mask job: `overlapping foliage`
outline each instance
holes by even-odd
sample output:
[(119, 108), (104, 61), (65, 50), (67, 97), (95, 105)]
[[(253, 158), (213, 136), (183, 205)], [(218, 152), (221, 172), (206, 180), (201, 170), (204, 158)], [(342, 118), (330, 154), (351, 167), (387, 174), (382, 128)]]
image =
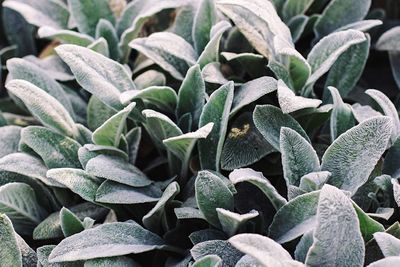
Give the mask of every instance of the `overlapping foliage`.
[[(2, 4), (3, 27), (7, 45), (0, 52), (5, 90), (0, 105), (0, 266), (191, 266), (195, 267), (244, 266), (284, 267), (291, 266), (400, 266), (400, 183), (400, 124), (396, 86), (400, 87), (400, 27), (389, 27), (384, 10), (371, 6), (371, 0), (200, 0), (4, 0)], [(385, 59), (380, 63), (386, 76), (380, 77), (372, 60), (377, 57)], [(384, 79), (394, 81), (371, 90)]]

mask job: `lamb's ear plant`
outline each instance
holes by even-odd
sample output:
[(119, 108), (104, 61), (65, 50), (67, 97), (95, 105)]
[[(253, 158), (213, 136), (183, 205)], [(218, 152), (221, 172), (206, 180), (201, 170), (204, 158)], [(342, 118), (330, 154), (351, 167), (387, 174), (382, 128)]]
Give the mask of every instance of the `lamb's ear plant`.
[(396, 266), (400, 264), (400, 183), (400, 128), (398, 92), (400, 85), (399, 27), (388, 28), (397, 24), (384, 18), (384, 12), (369, 0), (251, 0), (34, 0), (3, 0), (2, 5), (2, 24), (0, 56), (2, 83), (0, 94), (0, 266), (170, 266), (216, 267), (279, 266)]

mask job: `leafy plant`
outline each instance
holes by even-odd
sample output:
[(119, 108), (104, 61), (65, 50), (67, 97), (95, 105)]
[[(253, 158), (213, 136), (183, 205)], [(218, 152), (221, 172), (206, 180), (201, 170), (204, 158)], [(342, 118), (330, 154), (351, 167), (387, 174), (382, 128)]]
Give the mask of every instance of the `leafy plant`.
[(385, 17), (385, 12), (369, 0), (251, 0), (78, 0), (3, 0), (2, 5), (3, 29), (0, 54), (4, 89), (0, 101), (0, 266), (191, 266), (196, 267), (243, 266), (397, 266), (400, 261), (400, 183), (400, 126), (398, 92), (400, 86), (399, 27)]

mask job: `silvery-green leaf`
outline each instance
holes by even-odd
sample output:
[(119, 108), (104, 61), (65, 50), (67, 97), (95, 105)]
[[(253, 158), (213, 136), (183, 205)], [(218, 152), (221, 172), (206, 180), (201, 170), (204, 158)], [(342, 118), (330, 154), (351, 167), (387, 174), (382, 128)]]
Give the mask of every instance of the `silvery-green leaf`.
[(84, 147), (88, 152), (95, 152), (87, 154), (88, 158), (87, 157), (87, 161), (92, 158), (100, 154), (110, 155), (111, 156), (116, 156), (125, 159), (127, 162), (128, 160), (128, 155), (123, 151), (117, 148), (108, 146), (101, 146), (90, 144), (85, 144)]
[(328, 183), (336, 186), (341, 189), (349, 191), (353, 194), (367, 181), (370, 174), (386, 148), (392, 132), (392, 122), (390, 118), (386, 117), (376, 117), (365, 121), (347, 131), (338, 137), (326, 151), (322, 159), (321, 170), (331, 172), (332, 176), (328, 181)]
[[(255, 1), (233, 0), (221, 0), (217, 2), (217, 6), (224, 14), (230, 18), (258, 52), (268, 58), (273, 54), (273, 37), (279, 36), (289, 43), (292, 43), (291, 34), (289, 29), (280, 19), (273, 5), (270, 1), (265, 1), (259, 0)], [(251, 17), (251, 22), (247, 19)]]
[(210, 40), (210, 33), (213, 26), (217, 20), (217, 12), (214, 0), (202, 0), (200, 3), (198, 8), (194, 17), (192, 32), (193, 42), (194, 40), (194, 46), (198, 54), (202, 52)]
[(254, 102), (263, 96), (277, 90), (277, 82), (274, 78), (265, 76), (255, 79), (243, 84), (239, 87), (235, 89), (231, 112), (230, 115), (231, 117), (238, 112), (241, 108)]
[(313, 148), (310, 143), (299, 134), (295, 131), (291, 129), (286, 127), (282, 127), (280, 133), (280, 149), (282, 156), (282, 162), (284, 177), (286, 181), (287, 186), (291, 185), (295, 186), (299, 186), (301, 177), (309, 173), (319, 171), (320, 167), (318, 155)]
[(6, 7), (16, 11), (20, 13), (28, 23), (32, 24), (39, 27), (44, 26), (50, 26), (55, 28), (62, 29), (67, 28), (68, 21), (69, 17), (69, 13), (68, 9), (66, 5), (60, 1), (54, 0), (36, 0), (22, 1), (6, 0), (2, 5)]
[(110, 57), (109, 50), (109, 46), (106, 39), (102, 37), (99, 38), (86, 47), (89, 49), (104, 56), (108, 58)]
[(398, 207), (399, 206), (400, 208), (400, 185), (397, 179), (392, 179), (391, 182), (392, 180), (393, 190), (393, 196), (395, 201)]
[(249, 212), (249, 213), (244, 214), (240, 214), (221, 208), (216, 208), (217, 214), (223, 230), (230, 236), (233, 236), (238, 231), (240, 227), (246, 223), (248, 221), (258, 216), (259, 214), (258, 212), (254, 210)]
[(391, 235), (387, 233), (380, 232), (376, 232), (373, 236), (375, 240), (378, 244), (380, 249), (385, 257), (398, 256), (400, 255), (400, 240), (392, 235)]
[(165, 86), (152, 86), (144, 89), (138, 90), (132, 90), (121, 93), (120, 97), (121, 103), (125, 104), (132, 100), (139, 99), (143, 100), (145, 103), (149, 103), (158, 107), (161, 111), (174, 112), (177, 102), (177, 95), (175, 91), (171, 87)]
[(218, 23), (211, 28), (211, 32), (210, 33), (211, 37), (209, 41), (197, 60), (197, 62), (200, 66), (202, 68), (208, 64), (208, 63), (217, 62), (219, 61), (219, 44), (223, 34), (226, 31), (231, 27), (230, 23), (224, 20)]
[(97, 145), (111, 146), (118, 147), (120, 143), (122, 133), (126, 124), (126, 120), (133, 109), (137, 103), (132, 103), (111, 117), (107, 120), (98, 128), (93, 132), (92, 138), (93, 142)]
[(1, 245), (0, 254), (1, 264), (5, 266), (23, 266), (22, 257), (21, 252), (18, 246), (17, 239), (17, 235), (14, 231), (13, 225), (11, 221), (6, 214), (0, 214), (0, 237)]
[(107, 19), (112, 23), (116, 22), (107, 0), (68, 0), (69, 7), (72, 15), (77, 25), (78, 31), (93, 36), (95, 35), (96, 27), (100, 19)]
[(360, 226), (360, 230), (364, 240), (366, 243), (372, 239), (374, 238), (375, 233), (386, 231), (383, 225), (372, 218), (361, 209), (357, 204), (353, 202), (353, 206), (357, 214), (359, 221)]
[(350, 29), (358, 30), (361, 31), (366, 32), (375, 27), (379, 26), (383, 24), (382, 20), (378, 19), (366, 19), (364, 20), (358, 21), (348, 24), (337, 29), (336, 31), (340, 31)]
[(94, 130), (101, 126), (105, 121), (111, 117), (116, 113), (115, 110), (114, 110), (103, 103), (95, 96), (92, 96), (89, 101), (87, 107), (87, 121), (88, 127), (92, 130)]
[(222, 260), (219, 256), (215, 255), (208, 255), (198, 259), (192, 266), (193, 267), (218, 267), (222, 266)]
[(365, 34), (359, 31), (353, 30), (345, 30), (347, 31), (335, 32), (325, 37), (318, 42), (312, 49), (308, 55), (307, 60), (310, 65), (312, 70), (312, 74), (308, 79), (307, 84), (309, 85), (314, 83), (331, 68), (339, 57), (344, 53), (352, 46), (367, 41)]
[(394, 257), (388, 257), (374, 262), (368, 265), (367, 267), (388, 267), (395, 266), (399, 264), (400, 264), (400, 257), (396, 256)]
[(246, 267), (250, 266), (255, 267), (264, 267), (256, 259), (248, 255), (244, 255), (236, 264), (235, 267)]
[(158, 71), (154, 70), (149, 70), (137, 76), (134, 80), (134, 82), (136, 86), (139, 90), (144, 89), (148, 87), (155, 86), (162, 86), (166, 85), (166, 78), (164, 74)]
[(216, 208), (223, 208), (229, 210), (233, 210), (233, 194), (221, 179), (221, 178), (214, 174), (208, 171), (200, 171), (197, 176), (195, 184), (195, 188), (196, 200), (198, 206), (200, 210), (204, 215), (210, 224), (216, 227), (220, 227), (220, 224)]
[(247, 182), (251, 183), (259, 188), (271, 202), (277, 211), (278, 210), (287, 203), (286, 199), (282, 197), (269, 181), (265, 178), (261, 172), (257, 172), (251, 169), (247, 168), (237, 169), (230, 173), (229, 178), (231, 182), (235, 185), (242, 182)]
[(39, 38), (43, 38), (47, 39), (60, 41), (62, 43), (69, 44), (73, 44), (81, 46), (85, 46), (85, 47), (91, 44), (94, 40), (91, 36), (81, 33), (70, 30), (58, 29), (51, 27), (47, 26), (43, 26), (39, 28), (38, 33)]
[(349, 104), (345, 104), (342, 99), (339, 92), (336, 88), (332, 87), (327, 87), (332, 96), (333, 102), (333, 108), (331, 113), (330, 124), (330, 133), (332, 143), (339, 136), (354, 126), (354, 118), (352, 112), (351, 106)]
[(380, 116), (382, 116), (383, 115), (379, 112), (375, 110), (370, 106), (366, 105), (365, 106), (358, 104), (360, 103), (356, 103), (352, 105), (352, 112), (356, 120), (360, 123), (364, 121), (373, 117)]
[(174, 211), (174, 212), (178, 220), (189, 219), (200, 219), (206, 221), (206, 219), (199, 209), (194, 208), (190, 207), (183, 207), (179, 208), (175, 208)]
[[(58, 211), (51, 214), (38, 225), (34, 230), (33, 234), (33, 238), (36, 240), (50, 239), (59, 238), (63, 237), (63, 233), (61, 227), (60, 216), (60, 212)], [(87, 202), (68, 208), (82, 221), (85, 217), (89, 217), (98, 220), (103, 219), (107, 213), (108, 210), (104, 208), (94, 204)]]
[[(194, 39), (193, 30), (196, 13), (199, 9), (200, 5), (200, 1), (191, 1), (185, 6), (179, 7), (181, 8), (176, 9), (176, 13), (175, 18), (172, 24), (169, 28), (168, 31), (175, 33), (183, 38), (195, 48), (194, 43)], [(204, 21), (205, 25), (207, 23)]]
[(382, 34), (376, 44), (376, 48), (379, 50), (388, 51), (394, 50), (398, 50), (399, 48), (398, 39), (399, 37), (400, 27), (394, 27)]
[(160, 237), (145, 229), (135, 222), (131, 221), (129, 222), (120, 222), (104, 224), (94, 228), (86, 230), (80, 233), (74, 235), (63, 240), (54, 248), (49, 257), (49, 262), (53, 263), (58, 262), (65, 262), (74, 261), (116, 256), (141, 253), (154, 250), (168, 248)]
[(316, 22), (314, 26), (314, 30), (317, 40), (335, 31), (335, 30), (348, 24), (362, 20), (367, 14), (371, 5), (371, 0), (358, 0), (349, 2), (345, 0), (332, 0), (324, 10), (322, 14)]
[(220, 170), (220, 159), (228, 123), (229, 115), (233, 99), (233, 94), (234, 86), (233, 82), (229, 82), (212, 93), (208, 101), (204, 107), (200, 117), (199, 128), (211, 122), (214, 123), (213, 129), (206, 139), (199, 140), (198, 145), (200, 162), (202, 169)]
[(16, 152), (17, 152), (20, 139), (21, 127), (12, 125), (8, 126), (4, 126), (0, 127), (0, 157)]
[(154, 203), (158, 201), (161, 195), (161, 191), (155, 186), (141, 187), (133, 187), (115, 182), (110, 180), (107, 180), (101, 184), (96, 193), (96, 201), (101, 203), (118, 204), (133, 204), (150, 203)]
[(64, 207), (63, 207), (60, 212), (60, 216), (61, 228), (63, 233), (65, 237), (67, 237), (80, 232), (84, 230), (84, 227), (80, 219), (72, 212), (68, 209)]
[(111, 266), (126, 267), (139, 267), (141, 266), (132, 259), (128, 257), (122, 256), (117, 256), (119, 257), (114, 257), (102, 258), (85, 261), (84, 266), (85, 267), (107, 267)]
[(72, 139), (54, 132), (46, 128), (37, 126), (30, 126), (25, 128), (21, 132), (21, 142), (27, 146), (40, 156), (48, 168), (73, 167), (80, 167), (80, 163), (78, 157), (78, 151), (81, 146), (79, 143)]
[(282, 262), (292, 260), (292, 258), (288, 252), (280, 245), (273, 240), (267, 237), (257, 234), (240, 234), (230, 238), (228, 241), (236, 248), (242, 252), (255, 258), (259, 262), (265, 266), (278, 266), (282, 267), (285, 266)]
[(388, 174), (397, 179), (400, 175), (399, 161), (400, 159), (400, 139), (397, 139), (388, 151), (385, 157), (383, 168), (383, 173)]
[(23, 101), (25, 105), (33, 115), (45, 125), (56, 130), (57, 131), (68, 136), (76, 136), (78, 132), (76, 125), (68, 112), (55, 98), (33, 84), (23, 80), (13, 80), (7, 83), (6, 88), (13, 94)]
[(26, 60), (18, 58), (14, 58), (7, 61), (7, 68), (12, 79), (17, 79), (24, 80), (31, 83), (46, 92), (52, 96), (60, 102), (67, 110), (72, 116), (74, 113), (71, 103), (62, 87), (50, 76), (43, 70), (39, 67), (32, 63)]
[[(205, 99), (205, 83), (201, 73), (200, 65), (196, 64), (190, 68), (187, 72), (185, 77), (179, 89), (178, 93), (178, 97), (176, 113), (180, 119), (185, 114), (190, 113), (192, 118), (193, 126), (197, 127), (200, 116), (204, 105)], [(206, 0), (203, 2), (207, 2), (210, 0)]]
[(116, 62), (86, 48), (73, 45), (61, 45), (56, 48), (56, 52), (71, 69), (77, 81), (83, 88), (97, 97), (103, 102), (114, 109), (119, 110), (124, 106), (120, 103), (119, 96), (121, 92), (135, 89), (135, 87), (128, 72), (124, 66)]
[(307, 254), (309, 250), (313, 243), (313, 230), (304, 234), (301, 238), (296, 247), (294, 254), (296, 260), (301, 262), (305, 262)]
[(284, 3), (284, 4), (282, 8), (282, 15), (285, 20), (286, 21), (290, 21), (288, 20), (300, 14), (304, 14), (314, 1), (315, 0), (289, 0)]
[(310, 192), (318, 190), (322, 188), (322, 187), (330, 177), (331, 173), (327, 171), (321, 171), (317, 172), (313, 172), (305, 175), (301, 177), (300, 181), (299, 188), (307, 192)]
[[(30, 247), (20, 235), (16, 234), (17, 242), (18, 247), (21, 253), (22, 259), (22, 266), (36, 266), (38, 261), (36, 252)], [(2, 242), (3, 244), (5, 243), (3, 242)], [(1, 259), (1, 255), (0, 257)]]
[[(170, 202), (174, 200), (175, 196), (179, 194), (180, 190), (179, 184), (176, 182), (172, 182), (174, 183), (169, 184), (163, 193), (161, 197), (157, 203), (147, 214), (143, 216), (142, 221), (144, 226), (154, 232), (161, 232), (163, 227), (162, 222), (165, 221), (166, 211), (166, 207)], [(168, 230), (167, 228), (162, 230)]]
[(216, 240), (223, 240), (227, 239), (227, 237), (225, 233), (215, 229), (209, 228), (207, 229), (199, 230), (191, 233), (189, 236), (189, 238), (194, 245), (207, 241)]
[(278, 83), (277, 93), (278, 97), (279, 105), (283, 113), (289, 113), (300, 110), (308, 108), (317, 108), (322, 102), (322, 101), (318, 99), (304, 98), (306, 97), (296, 96), (295, 93), (281, 80), (279, 80)]
[(265, 139), (257, 129), (253, 122), (253, 120), (251, 112), (244, 112), (237, 118), (233, 122), (230, 129), (224, 144), (221, 156), (221, 168), (225, 170), (232, 170), (244, 167), (256, 162), (263, 158), (263, 157), (276, 151)]
[(308, 141), (309, 141), (309, 138), (298, 122), (292, 117), (288, 114), (284, 114), (281, 109), (271, 105), (257, 105), (254, 111), (253, 116), (254, 123), (258, 130), (263, 136), (276, 150), (280, 151), (280, 144), (279, 140), (281, 127), (287, 127), (293, 129)]
[(38, 66), (43, 70), (45, 70), (48, 75), (59, 81), (69, 81), (74, 79), (74, 78), (69, 69), (67, 65), (56, 55), (52, 55), (48, 56), (45, 58), (41, 59), (31, 55), (27, 55), (29, 56), (24, 57), (24, 59), (29, 61)]
[(129, 158), (129, 162), (134, 165), (135, 164), (139, 149), (141, 138), (142, 140), (142, 128), (140, 127), (136, 127), (132, 129), (125, 135), (125, 136), (128, 143), (128, 150)]
[(190, 251), (190, 252), (195, 261), (207, 255), (217, 255), (222, 259), (222, 263), (221, 267), (227, 267), (234, 266), (239, 259), (244, 255), (231, 245), (228, 241), (222, 240), (211, 240), (196, 244)]
[(167, 32), (152, 33), (149, 37), (143, 38), (137, 38), (129, 43), (130, 47), (139, 51), (155, 62), (168, 72), (175, 78), (182, 81), (188, 69), (195, 64), (198, 56), (190, 44), (186, 42), (183, 38), (175, 34)]
[(273, 221), (269, 228), (269, 236), (279, 243), (285, 243), (294, 239), (314, 229), (316, 222), (316, 217), (318, 201), (320, 193), (320, 191), (314, 191), (314, 192), (303, 194), (289, 201), (288, 203), (278, 210), (274, 217)]
[(289, 28), (291, 32), (293, 41), (295, 43), (300, 39), (306, 27), (310, 20), (310, 17), (309, 17), (305, 15), (298, 15), (289, 20), (288, 25)]
[(58, 168), (56, 169), (52, 169), (47, 172), (47, 177), (61, 184), (80, 196), (85, 200), (91, 202), (95, 201), (96, 192), (101, 182), (99, 179), (88, 174), (84, 171), (79, 169), (67, 168)]
[[(359, 267), (363, 266), (365, 254), (365, 248), (363, 239), (359, 229), (359, 222), (357, 216), (350, 199), (340, 190), (330, 185), (325, 185), (322, 189), (320, 195), (317, 214), (317, 225), (314, 234), (314, 241), (307, 255), (306, 262), (306, 266), (352, 266)], [(351, 253), (348, 252), (351, 247)]]
[(374, 213), (367, 213), (369, 216), (374, 218), (388, 220), (391, 218), (394, 213), (394, 209), (392, 208), (385, 208), (379, 207), (379, 209), (378, 207)]
[(400, 134), (400, 121), (398, 113), (396, 108), (389, 98), (383, 93), (377, 90), (373, 89), (370, 89), (365, 91), (366, 95), (367, 94), (375, 100), (381, 108), (384, 114), (392, 119), (392, 123), (394, 124), (392, 136), (391, 141), (395, 142), (397, 138)]
[(213, 62), (208, 64), (202, 69), (202, 75), (205, 81), (209, 83), (218, 84), (223, 85), (221, 84), (226, 84), (228, 81), (224, 76), (221, 70), (221, 63), (217, 62)]
[(23, 235), (30, 235), (32, 232), (34, 227), (46, 216), (46, 212), (39, 204), (36, 197), (34, 190), (28, 185), (24, 183), (9, 183), (0, 187), (0, 212), (7, 215), (13, 223), (13, 225), (16, 231), (17, 232)]
[(101, 37), (103, 37), (107, 42), (109, 47), (109, 51), (111, 59), (115, 60), (119, 60), (120, 54), (118, 37), (116, 31), (114, 27), (110, 21), (103, 18), (101, 18), (97, 24), (96, 28), (96, 32), (95, 35), (97, 39)]
[(82, 262), (79, 261), (71, 263), (49, 263), (48, 258), (52, 250), (54, 249), (55, 245), (46, 245), (38, 248), (37, 249), (38, 262), (38, 266), (43, 267), (80, 267), (82, 266)]

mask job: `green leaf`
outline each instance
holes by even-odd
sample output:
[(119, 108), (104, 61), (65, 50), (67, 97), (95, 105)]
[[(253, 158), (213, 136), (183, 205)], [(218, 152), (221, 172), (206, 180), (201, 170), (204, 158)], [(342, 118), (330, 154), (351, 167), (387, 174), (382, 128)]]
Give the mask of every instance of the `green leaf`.
[(330, 124), (330, 128), (331, 140), (332, 142), (336, 140), (336, 138), (354, 126), (354, 118), (352, 113), (352, 109), (350, 105), (344, 103), (341, 97), (339, 92), (336, 88), (332, 87), (328, 87), (329, 90), (332, 96), (333, 102), (333, 108), (331, 113)]
[(93, 132), (92, 138), (93, 142), (97, 145), (111, 146), (118, 147), (120, 143), (121, 137), (126, 124), (126, 120), (132, 111), (136, 104), (137, 103), (132, 103), (111, 117), (107, 120), (98, 128)]
[[(33, 234), (33, 238), (36, 240), (52, 239), (64, 237), (61, 226), (60, 215), (60, 210), (51, 214), (38, 225), (34, 230)], [(85, 202), (69, 208), (71, 212), (75, 214), (79, 220), (84, 220), (84, 218), (89, 217), (94, 219), (99, 220), (103, 219), (107, 213), (108, 210), (104, 208), (94, 204), (87, 202)]]
[(0, 254), (1, 264), (5, 266), (23, 266), (22, 257), (21, 252), (18, 246), (17, 240), (17, 236), (14, 230), (12, 223), (8, 217), (4, 214), (0, 214), (0, 237), (1, 245)]
[[(364, 243), (359, 228), (359, 222), (355, 211), (350, 200), (341, 190), (329, 185), (325, 185), (322, 189), (320, 195), (317, 214), (317, 225), (314, 234), (314, 241), (307, 255), (306, 262), (306, 266), (363, 266), (365, 253)], [(351, 247), (351, 253), (348, 252)]]
[(152, 86), (147, 88), (139, 90), (132, 90), (124, 92), (120, 95), (120, 99), (123, 104), (129, 103), (129, 101), (136, 99), (140, 99), (147, 103), (154, 105), (160, 109), (160, 110), (169, 112), (173, 113), (177, 104), (177, 96), (175, 91), (171, 87), (165, 86)]
[(315, 191), (301, 195), (291, 200), (277, 211), (269, 228), (269, 236), (277, 242), (280, 243), (284, 243), (293, 240), (311, 230), (313, 230), (316, 224), (316, 220), (317, 208), (320, 191)]
[(235, 266), (236, 262), (244, 255), (235, 248), (228, 242), (224, 240), (210, 240), (208, 241), (202, 242), (195, 245), (190, 251), (191, 255), (192, 255), (193, 259), (197, 260), (202, 258), (208, 255), (216, 255), (222, 259), (222, 267), (226, 267)]
[(175, 34), (167, 32), (152, 33), (149, 37), (143, 38), (137, 38), (129, 43), (130, 47), (137, 50), (152, 60), (161, 67), (172, 75), (176, 79), (183, 80), (188, 69), (195, 64), (198, 56), (190, 44), (186, 42), (183, 38)]
[(41, 38), (49, 39), (51, 40), (55, 40), (65, 44), (72, 44), (86, 47), (87, 46), (94, 42), (94, 40), (91, 36), (81, 33), (69, 30), (59, 29), (47, 26), (43, 26), (39, 28), (38, 32), (38, 36)]
[(303, 14), (307, 11), (314, 1), (315, 0), (289, 0), (284, 3), (284, 4), (282, 8), (282, 15), (285, 21), (288, 21), (292, 18), (298, 15)]
[(362, 235), (365, 242), (367, 242), (374, 238), (373, 234), (374, 235), (378, 232), (384, 232), (385, 230), (384, 226), (378, 222), (373, 219), (367, 214), (355, 203), (353, 203), (353, 207), (354, 207), (358, 217), (360, 226), (360, 230)]
[[(332, 86), (339, 89), (341, 97), (346, 97), (354, 87), (355, 87), (363, 72), (369, 55), (370, 45), (370, 39), (367, 34), (367, 39), (360, 43), (350, 46), (348, 50), (338, 57), (336, 61), (332, 66), (329, 72), (325, 83), (325, 87)], [(330, 97), (325, 89), (324, 94), (324, 102), (331, 98)]]
[(400, 121), (398, 113), (396, 108), (389, 98), (383, 93), (377, 90), (371, 89), (365, 91), (366, 95), (367, 94), (375, 100), (381, 108), (384, 114), (392, 119), (392, 122), (394, 126), (391, 140), (394, 143), (399, 135), (400, 135)]
[(25, 235), (29, 235), (32, 233), (33, 229), (46, 215), (46, 211), (40, 206), (38, 202), (34, 191), (29, 185), (22, 183), (9, 183), (0, 187), (0, 212), (6, 214), (10, 219), (13, 223), (15, 230), (19, 233)]
[(158, 201), (161, 196), (161, 191), (158, 187), (154, 186), (142, 187), (133, 187), (126, 185), (114, 182), (110, 180), (107, 180), (101, 184), (96, 193), (96, 201), (101, 203), (118, 204), (132, 204), (153, 203)]
[(132, 259), (128, 257), (123, 256), (119, 256), (117, 257), (102, 258), (85, 261), (84, 266), (85, 267), (107, 267), (111, 266), (126, 267), (139, 267), (141, 266)]
[(210, 224), (216, 227), (220, 227), (220, 224), (216, 208), (223, 208), (227, 210), (233, 210), (234, 203), (233, 202), (233, 194), (220, 178), (216, 175), (208, 171), (200, 171), (197, 176), (195, 184), (195, 188), (196, 200), (198, 206), (200, 210), (204, 215)]
[(263, 96), (277, 90), (277, 82), (274, 78), (265, 76), (266, 77), (261, 77), (250, 81), (246, 83), (235, 89), (231, 112), (230, 115), (231, 117), (244, 107), (254, 102)]
[(86, 47), (89, 49), (104, 56), (108, 58), (110, 57), (109, 52), (109, 47), (107, 41), (102, 37), (100, 37), (100, 38), (96, 40), (88, 46)]
[(12, 79), (17, 79), (24, 80), (31, 83), (49, 94), (55, 98), (61, 104), (62, 104), (69, 113), (69, 114), (74, 115), (74, 112), (71, 103), (62, 87), (50, 76), (43, 70), (41, 68), (26, 60), (18, 58), (14, 58), (7, 61), (7, 68)]
[(322, 14), (316, 22), (314, 26), (314, 31), (317, 40), (335, 31), (335, 30), (348, 24), (362, 20), (367, 14), (371, 5), (371, 0), (356, 0), (351, 2), (344, 0), (332, 0), (324, 10)]
[(287, 187), (292, 186), (300, 186), (300, 180), (303, 176), (312, 172), (319, 171), (320, 168), (319, 159), (316, 152), (308, 141), (295, 131), (291, 129), (286, 127), (282, 127), (280, 134), (280, 149), (282, 156), (282, 162), (284, 177), (285, 178)]
[(25, 105), (34, 116), (44, 125), (53, 129), (62, 134), (72, 137), (78, 135), (78, 130), (73, 120), (68, 112), (55, 98), (36, 86), (24, 80), (13, 80), (7, 83), (6, 88), (13, 94), (23, 101)]
[(43, 127), (35, 126), (30, 126), (25, 128), (21, 132), (21, 142), (26, 145), (41, 157), (48, 168), (73, 167), (81, 167), (80, 163), (78, 159), (78, 150), (82, 146), (74, 140), (68, 137), (61, 135)]
[(236, 235), (235, 234), (240, 228), (240, 227), (244, 225), (250, 220), (258, 216), (259, 214), (257, 211), (253, 210), (248, 213), (244, 214), (240, 214), (221, 208), (216, 208), (217, 214), (223, 230), (230, 236)]
[(61, 184), (80, 196), (85, 200), (91, 202), (95, 201), (96, 192), (100, 184), (100, 180), (88, 174), (84, 171), (79, 169), (67, 168), (60, 168), (56, 169), (52, 169), (47, 172), (47, 177)]
[(94, 130), (101, 126), (105, 121), (111, 117), (116, 114), (115, 110), (104, 104), (95, 96), (92, 96), (89, 101), (88, 103), (87, 110), (87, 121), (88, 127), (92, 130)]
[(387, 233), (380, 232), (376, 232), (373, 236), (379, 247), (385, 257), (398, 256), (400, 255), (400, 240), (392, 235), (391, 235)]
[[(178, 118), (182, 118), (184, 114), (190, 113), (193, 121), (193, 126), (197, 127), (200, 116), (204, 105), (205, 95), (205, 83), (201, 73), (200, 65), (196, 64), (190, 68), (187, 72), (185, 77), (179, 89), (178, 94), (178, 98), (176, 112)], [(209, 0), (204, 0), (204, 2), (209, 2)]]
[(110, 58), (114, 60), (119, 60), (120, 56), (119, 43), (118, 37), (115, 29), (111, 22), (103, 18), (101, 18), (98, 23), (96, 27), (96, 39), (102, 37), (108, 42)]
[(347, 131), (336, 139), (326, 151), (322, 159), (321, 170), (331, 171), (332, 175), (327, 182), (341, 189), (349, 191), (353, 194), (367, 181), (370, 174), (383, 153), (386, 149), (392, 130), (392, 123), (390, 118), (386, 117), (376, 117), (365, 121)]
[(318, 99), (312, 99), (299, 96), (296, 96), (294, 92), (281, 80), (279, 80), (277, 86), (278, 86), (277, 91), (279, 105), (283, 113), (291, 113), (300, 110), (308, 108), (317, 108), (321, 105), (322, 101)]
[(69, 17), (69, 13), (68, 9), (66, 5), (60, 1), (54, 0), (23, 1), (8, 0), (3, 2), (3, 7), (8, 8), (20, 13), (28, 23), (32, 24), (39, 27), (44, 26), (50, 26), (58, 29), (62, 29), (67, 28), (68, 21)]
[(84, 227), (80, 219), (72, 212), (68, 209), (64, 207), (63, 207), (60, 212), (60, 216), (61, 228), (64, 235), (66, 237), (73, 235), (80, 232), (84, 230)]
[(202, 0), (200, 3), (198, 8), (194, 17), (192, 32), (193, 42), (194, 40), (194, 46), (198, 54), (202, 52), (210, 40), (210, 36), (211, 30), (213, 26), (217, 21), (217, 12), (214, 0)]
[(296, 261), (297, 260), (303, 262), (305, 262), (307, 254), (309, 250), (313, 243), (313, 230), (304, 234), (301, 238), (297, 245), (294, 253)]
[(288, 114), (284, 114), (281, 109), (271, 105), (257, 105), (254, 111), (253, 116), (254, 123), (257, 128), (264, 137), (276, 150), (280, 151), (280, 131), (282, 127), (290, 128), (298, 133), (308, 141), (310, 140), (307, 135), (298, 122)]
[(70, 8), (71, 14), (75, 20), (79, 31), (80, 32), (93, 36), (95, 36), (96, 26), (101, 18), (106, 19), (112, 23), (115, 23), (115, 19), (113, 14), (110, 8), (108, 0), (67, 0)]
[(198, 259), (192, 266), (193, 267), (218, 267), (222, 266), (222, 260), (219, 256), (215, 255), (208, 255)]
[(87, 162), (85, 169), (88, 174), (110, 180), (131, 186), (136, 187), (143, 187), (151, 184), (152, 182), (146, 176), (146, 175), (133, 165), (129, 164), (124, 160), (118, 157), (105, 155), (98, 155)]
[(347, 30), (345, 31), (335, 32), (325, 37), (318, 42), (312, 49), (308, 55), (307, 60), (310, 65), (312, 70), (312, 74), (308, 79), (307, 84), (309, 85), (313, 84), (331, 68), (341, 55), (347, 51), (351, 46), (365, 42), (367, 40), (364, 33), (354, 30)]
[(70, 68), (79, 84), (86, 90), (97, 97), (103, 102), (109, 106), (117, 110), (121, 110), (124, 106), (120, 103), (119, 96), (121, 92), (135, 89), (135, 86), (132, 81), (130, 75), (124, 66), (87, 48), (73, 45), (61, 45), (56, 48), (57, 53)]
[(166, 85), (166, 78), (164, 74), (158, 71), (152, 70), (148, 70), (139, 75), (135, 77), (134, 82), (138, 90), (144, 89), (148, 87), (155, 86), (162, 86)]
[[(179, 184), (176, 182), (172, 182), (174, 183), (169, 184), (163, 193), (161, 197), (157, 203), (147, 214), (143, 216), (142, 220), (143, 224), (146, 228), (158, 233), (163, 231), (160, 230), (164, 227), (163, 223), (165, 220), (167, 210), (166, 210), (169, 203), (174, 200), (175, 196), (179, 194), (180, 190)], [(169, 229), (163, 229), (165, 231)]]
[(317, 172), (312, 172), (301, 177), (300, 181), (299, 188), (307, 192), (311, 192), (313, 191), (320, 190), (322, 187), (331, 176), (331, 173), (327, 171), (319, 171)]
[[(22, 259), (22, 266), (36, 266), (38, 261), (36, 252), (30, 247), (20, 235), (16, 234), (17, 242), (18, 247), (21, 253)], [(1, 255), (0, 257), (1, 259)]]
[(0, 127), (0, 158), (7, 155), (18, 151), (18, 146), (20, 139), (21, 127), (12, 125), (8, 126), (4, 126)]
[(303, 34), (306, 27), (310, 21), (310, 17), (309, 17), (305, 15), (298, 15), (289, 20), (288, 25), (292, 35), (293, 41), (295, 43), (302, 37), (302, 33)]
[(280, 245), (271, 239), (267, 237), (257, 234), (240, 234), (232, 237), (228, 240), (232, 245), (242, 252), (253, 257), (260, 263), (265, 266), (289, 266), (289, 265), (285, 265), (285, 261), (288, 264), (292, 259), (289, 253)]
[(160, 237), (145, 229), (138, 224), (133, 222), (120, 222), (104, 224), (94, 228), (90, 229), (84, 231), (69, 237), (63, 240), (54, 248), (49, 257), (49, 262), (53, 263), (58, 262), (65, 262), (117, 256), (141, 253), (158, 249), (166, 249), (168, 248)]
[(275, 209), (278, 210), (287, 203), (286, 199), (282, 197), (269, 181), (265, 178), (261, 172), (257, 172), (251, 169), (247, 168), (237, 169), (230, 173), (229, 178), (231, 182), (235, 185), (242, 182), (247, 182), (251, 183), (259, 188), (263, 193), (271, 202)]
[(212, 93), (208, 101), (204, 107), (201, 116), (200, 115), (199, 127), (202, 127), (211, 122), (214, 123), (213, 129), (206, 139), (199, 141), (198, 145), (200, 162), (202, 169), (220, 170), (220, 159), (227, 128), (229, 113), (232, 103), (234, 86), (233, 82), (229, 82)]
[(69, 81), (74, 79), (74, 78), (67, 65), (56, 55), (50, 55), (42, 59), (36, 57), (32, 55), (28, 55), (30, 56), (25, 56), (24, 59), (40, 67), (41, 69), (46, 71), (46, 73), (55, 79), (59, 81)]

